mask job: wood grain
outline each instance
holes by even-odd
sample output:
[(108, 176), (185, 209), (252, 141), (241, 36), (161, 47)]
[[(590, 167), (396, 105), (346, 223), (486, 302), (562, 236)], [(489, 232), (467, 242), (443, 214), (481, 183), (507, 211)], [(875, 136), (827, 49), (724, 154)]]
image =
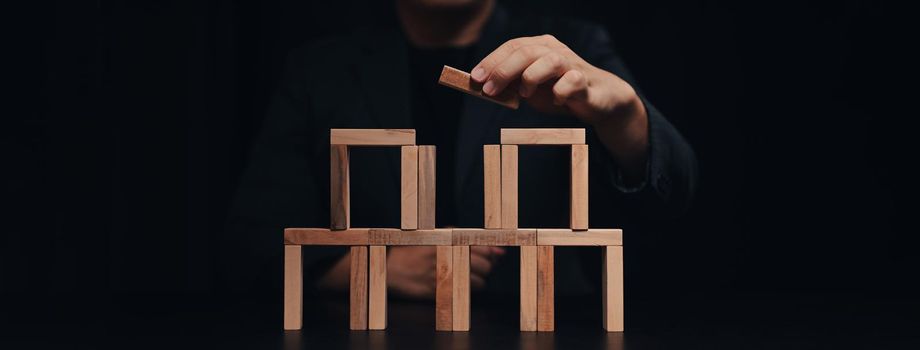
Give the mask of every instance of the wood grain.
[(550, 246), (539, 246), (537, 249), (537, 331), (554, 331), (554, 264), (554, 247)]
[(436, 306), (435, 318), (437, 331), (453, 331), (453, 325), (453, 247), (449, 246), (438, 246), (436, 249), (436, 294), (435, 298)]
[(343, 230), (350, 227), (350, 186), (349, 163), (349, 155), (347, 146), (341, 145), (331, 145), (330, 150), (330, 196), (331, 200), (330, 205), (330, 227), (335, 230)]
[(537, 329), (537, 265), (537, 246), (520, 246), (520, 331), (536, 331)]
[(501, 181), (502, 177), (501, 170), (501, 145), (483, 145), (483, 152), (484, 184), (484, 227), (488, 229), (496, 229), (502, 227), (502, 222), (501, 211), (502, 207), (501, 202), (502, 185)]
[(478, 97), (491, 101), (512, 109), (518, 109), (520, 102), (516, 89), (506, 89), (497, 96), (488, 96), (482, 92), (482, 85), (472, 80), (469, 73), (448, 66), (444, 66), (439, 79), (440, 84), (466, 93)]
[(457, 246), (517, 246), (536, 245), (536, 229), (487, 229), (465, 228), (454, 228), (452, 235), (452, 245)]
[(405, 230), (414, 230), (418, 228), (418, 163), (419, 150), (418, 146), (401, 146), (401, 228)]
[(588, 218), (589, 210), (589, 196), (588, 183), (589, 179), (588, 170), (588, 145), (571, 145), (571, 152), (570, 194), (570, 228), (574, 230), (587, 230), (589, 226)]
[(501, 145), (501, 204), (502, 228), (509, 229), (518, 227), (518, 146), (514, 145)]
[(418, 165), (418, 229), (435, 229), (436, 223), (436, 146), (429, 146), (419, 146)]
[(453, 257), (453, 301), (452, 305), (453, 331), (469, 331), (470, 327), (470, 246), (456, 246), (452, 247)]
[(350, 228), (345, 230), (333, 231), (329, 229), (319, 228), (286, 228), (284, 231), (284, 244), (289, 245), (328, 245), (339, 246), (362, 245), (368, 245), (369, 229), (363, 228)]
[(387, 246), (369, 246), (369, 268), (368, 283), (369, 287), (368, 308), (368, 329), (373, 330), (381, 330), (386, 329), (387, 325)]
[(585, 128), (501, 128), (501, 145), (564, 145), (585, 144)]
[(398, 229), (375, 229), (369, 229), (368, 244), (373, 245), (402, 246), (448, 246), (452, 245), (452, 229), (437, 229), (421, 230), (405, 231)]
[(366, 330), (368, 326), (368, 246), (353, 246), (350, 250), (350, 283), (349, 287), (350, 303), (350, 315), (349, 322), (351, 330)]
[(416, 141), (416, 133), (414, 129), (330, 129), (330, 145), (337, 145), (362, 146), (392, 146), (415, 145)]
[(609, 246), (604, 248), (604, 263), (602, 280), (603, 296), (603, 323), (604, 329), (608, 332), (623, 332), (625, 327), (624, 318), (624, 295), (623, 272), (623, 246)]
[(584, 231), (577, 231), (569, 229), (537, 229), (537, 245), (542, 246), (621, 246), (623, 241), (623, 231), (620, 229), (591, 229)]
[(284, 246), (284, 311), (283, 324), (284, 330), (300, 330), (302, 327), (303, 279), (302, 246)]

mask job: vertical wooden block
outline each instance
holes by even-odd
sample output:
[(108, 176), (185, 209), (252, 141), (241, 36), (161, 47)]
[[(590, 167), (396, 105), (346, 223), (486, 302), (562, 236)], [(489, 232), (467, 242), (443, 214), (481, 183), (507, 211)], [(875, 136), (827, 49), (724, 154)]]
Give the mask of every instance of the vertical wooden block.
[(331, 200), (330, 205), (331, 223), (330, 228), (334, 230), (342, 230), (350, 228), (350, 190), (349, 159), (348, 146), (344, 145), (330, 145), (330, 192)]
[(452, 331), (453, 329), (453, 273), (453, 246), (437, 246), (436, 255), (436, 331)]
[(401, 229), (408, 230), (414, 230), (418, 228), (418, 180), (419, 150), (418, 146), (401, 146)]
[(387, 246), (369, 246), (369, 275), (368, 322), (368, 329), (373, 330), (382, 330), (387, 328), (387, 276), (386, 272), (387, 266)]
[(419, 146), (418, 165), (418, 229), (435, 229), (436, 223), (436, 146)]
[(518, 145), (501, 145), (501, 218), (502, 228), (518, 228)]
[(502, 228), (502, 218), (501, 214), (502, 204), (501, 200), (502, 196), (502, 178), (501, 145), (483, 145), (483, 152), (484, 180), (484, 228), (491, 229), (495, 229)]
[(368, 324), (368, 246), (352, 246), (350, 250), (350, 329), (355, 330), (367, 330)]
[(571, 145), (571, 152), (570, 205), (570, 228), (574, 230), (587, 230), (589, 226), (588, 221), (589, 204), (588, 203), (588, 145)]
[(470, 327), (470, 246), (452, 246), (453, 256), (453, 310), (452, 314), (453, 318), (453, 331), (469, 331)]
[(537, 329), (537, 265), (537, 246), (520, 246), (520, 253), (520, 331), (536, 331)]
[(537, 246), (537, 331), (554, 331), (554, 246)]
[(602, 249), (604, 249), (604, 262), (602, 283), (603, 285), (603, 323), (604, 329), (608, 332), (620, 332), (624, 331), (624, 295), (623, 272), (623, 246), (607, 246)]
[(302, 327), (302, 299), (303, 295), (302, 264), (302, 246), (298, 245), (284, 245), (284, 315), (283, 320), (284, 326), (284, 330), (300, 330)]

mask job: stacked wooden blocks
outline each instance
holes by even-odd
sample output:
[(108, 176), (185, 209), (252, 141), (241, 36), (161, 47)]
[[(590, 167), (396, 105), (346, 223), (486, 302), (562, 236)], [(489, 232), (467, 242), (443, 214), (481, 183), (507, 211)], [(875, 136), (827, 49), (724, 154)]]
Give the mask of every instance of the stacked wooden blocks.
[[(470, 246), (520, 246), (520, 330), (525, 331), (554, 331), (554, 246), (599, 246), (604, 249), (603, 284), (603, 312), (604, 328), (611, 332), (623, 330), (623, 266), (622, 229), (588, 229), (588, 154), (584, 129), (501, 129), (501, 145), (485, 145), (483, 149), (484, 173), (484, 228), (435, 228), (435, 187), (436, 147), (415, 145), (415, 131), (410, 129), (332, 129), (331, 134), (331, 228), (289, 228), (284, 231), (285, 256), (284, 309), (284, 330), (296, 330), (302, 328), (302, 268), (301, 245), (333, 245), (350, 246), (350, 328), (354, 330), (386, 329), (386, 246), (437, 246), (436, 265), (437, 275), (435, 304), (436, 331), (468, 331), (470, 327)], [(571, 180), (570, 227), (566, 229), (536, 229), (518, 228), (518, 146), (551, 145), (571, 147)], [(401, 228), (350, 228), (348, 146), (396, 146), (401, 147)]]

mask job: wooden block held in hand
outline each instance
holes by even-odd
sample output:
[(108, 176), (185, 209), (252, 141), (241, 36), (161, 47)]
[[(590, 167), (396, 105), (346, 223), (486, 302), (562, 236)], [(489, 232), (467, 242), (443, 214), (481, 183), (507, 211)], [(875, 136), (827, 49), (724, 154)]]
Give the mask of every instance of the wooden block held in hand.
[(503, 91), (497, 96), (488, 96), (482, 92), (482, 85), (472, 80), (469, 73), (448, 66), (444, 66), (439, 79), (440, 84), (466, 93), (492, 101), (512, 109), (517, 109), (519, 106), (518, 92), (512, 88), (508, 88)]
[(436, 316), (436, 331), (453, 331), (453, 279), (453, 246), (438, 246), (436, 252)]
[(602, 280), (603, 294), (603, 323), (604, 329), (608, 332), (620, 332), (624, 331), (624, 295), (623, 272), (623, 246), (609, 246), (604, 248), (604, 263)]
[(418, 229), (434, 229), (436, 225), (436, 146), (429, 146), (419, 146), (418, 167)]
[(392, 146), (415, 145), (416, 139), (416, 133), (414, 129), (330, 129), (330, 145), (337, 145), (364, 146)]
[(343, 230), (350, 227), (350, 186), (349, 163), (349, 155), (347, 146), (341, 145), (331, 145), (330, 150), (330, 197), (331, 229), (336, 230)]
[(302, 247), (299, 245), (288, 245), (284, 247), (284, 315), (283, 320), (284, 326), (284, 330), (300, 330), (302, 327), (302, 299), (303, 295), (302, 254)]
[(414, 230), (418, 228), (418, 166), (419, 146), (403, 146), (401, 149), (401, 229), (408, 230)]
[(387, 276), (386, 272), (387, 266), (387, 246), (369, 246), (369, 275), (368, 322), (368, 329), (373, 330), (382, 330), (387, 328)]
[(564, 145), (585, 144), (585, 128), (501, 128), (501, 145)]
[(518, 227), (518, 146), (514, 145), (503, 145), (501, 148), (501, 202), (502, 228), (509, 229)]
[(349, 287), (350, 295), (350, 330), (367, 330), (368, 324), (368, 246), (353, 246), (350, 250), (350, 283)]
[(520, 331), (537, 331), (537, 312), (538, 308), (537, 301), (537, 246), (520, 246)]
[(574, 230), (587, 230), (589, 226), (588, 219), (589, 207), (588, 194), (588, 145), (571, 145), (571, 152), (570, 198), (570, 228)]
[(453, 331), (469, 331), (470, 327), (470, 246), (456, 246), (452, 247), (453, 255), (453, 310), (452, 314), (453, 318)]
[(483, 145), (483, 152), (484, 180), (484, 228), (491, 229), (502, 228), (501, 206), (502, 180), (501, 145)]
[(537, 255), (537, 331), (554, 331), (554, 246), (539, 246)]

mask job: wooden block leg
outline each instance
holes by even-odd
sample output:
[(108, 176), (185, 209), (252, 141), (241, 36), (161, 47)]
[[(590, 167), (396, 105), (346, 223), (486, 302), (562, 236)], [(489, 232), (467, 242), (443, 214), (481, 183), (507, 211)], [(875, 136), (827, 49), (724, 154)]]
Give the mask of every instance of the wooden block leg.
[(368, 326), (368, 246), (352, 246), (350, 252), (350, 329), (355, 330), (366, 330)]
[(537, 331), (537, 264), (537, 246), (520, 246), (520, 253), (520, 327), (520, 331)]
[(604, 329), (608, 332), (620, 332), (624, 331), (624, 295), (623, 272), (623, 246), (604, 246), (603, 288), (603, 317)]
[(418, 166), (419, 146), (401, 146), (401, 229), (406, 230), (414, 230), (418, 228)]
[(369, 276), (368, 323), (368, 329), (373, 330), (382, 330), (387, 328), (387, 284), (386, 280), (387, 276), (386, 272), (387, 266), (386, 254), (387, 246), (371, 246), (369, 249)]
[(300, 330), (302, 327), (302, 293), (303, 289), (302, 272), (302, 246), (298, 245), (284, 245), (284, 315), (283, 320), (284, 326), (284, 330)]
[(470, 327), (470, 246), (452, 246), (453, 256), (453, 310), (452, 314), (453, 318), (453, 331), (469, 331)]
[(502, 228), (518, 228), (518, 146), (514, 145), (501, 145), (501, 204)]
[(418, 229), (434, 229), (436, 225), (436, 210), (436, 146), (419, 146), (418, 165)]
[(570, 206), (570, 228), (574, 230), (587, 230), (588, 228), (588, 165), (588, 145), (571, 145)]
[(501, 211), (502, 207), (501, 198), (502, 187), (501, 180), (502, 176), (501, 149), (501, 145), (484, 145), (483, 152), (484, 180), (484, 228), (491, 229), (497, 229), (502, 227), (502, 218)]
[(453, 329), (453, 285), (453, 246), (437, 246), (436, 257), (436, 315), (436, 331), (452, 331)]
[(330, 160), (330, 194), (331, 200), (330, 204), (331, 224), (331, 229), (336, 230), (343, 230), (350, 227), (350, 194), (349, 171), (349, 160), (348, 147), (345, 145), (331, 145)]
[(554, 331), (554, 246), (537, 246), (537, 331)]

